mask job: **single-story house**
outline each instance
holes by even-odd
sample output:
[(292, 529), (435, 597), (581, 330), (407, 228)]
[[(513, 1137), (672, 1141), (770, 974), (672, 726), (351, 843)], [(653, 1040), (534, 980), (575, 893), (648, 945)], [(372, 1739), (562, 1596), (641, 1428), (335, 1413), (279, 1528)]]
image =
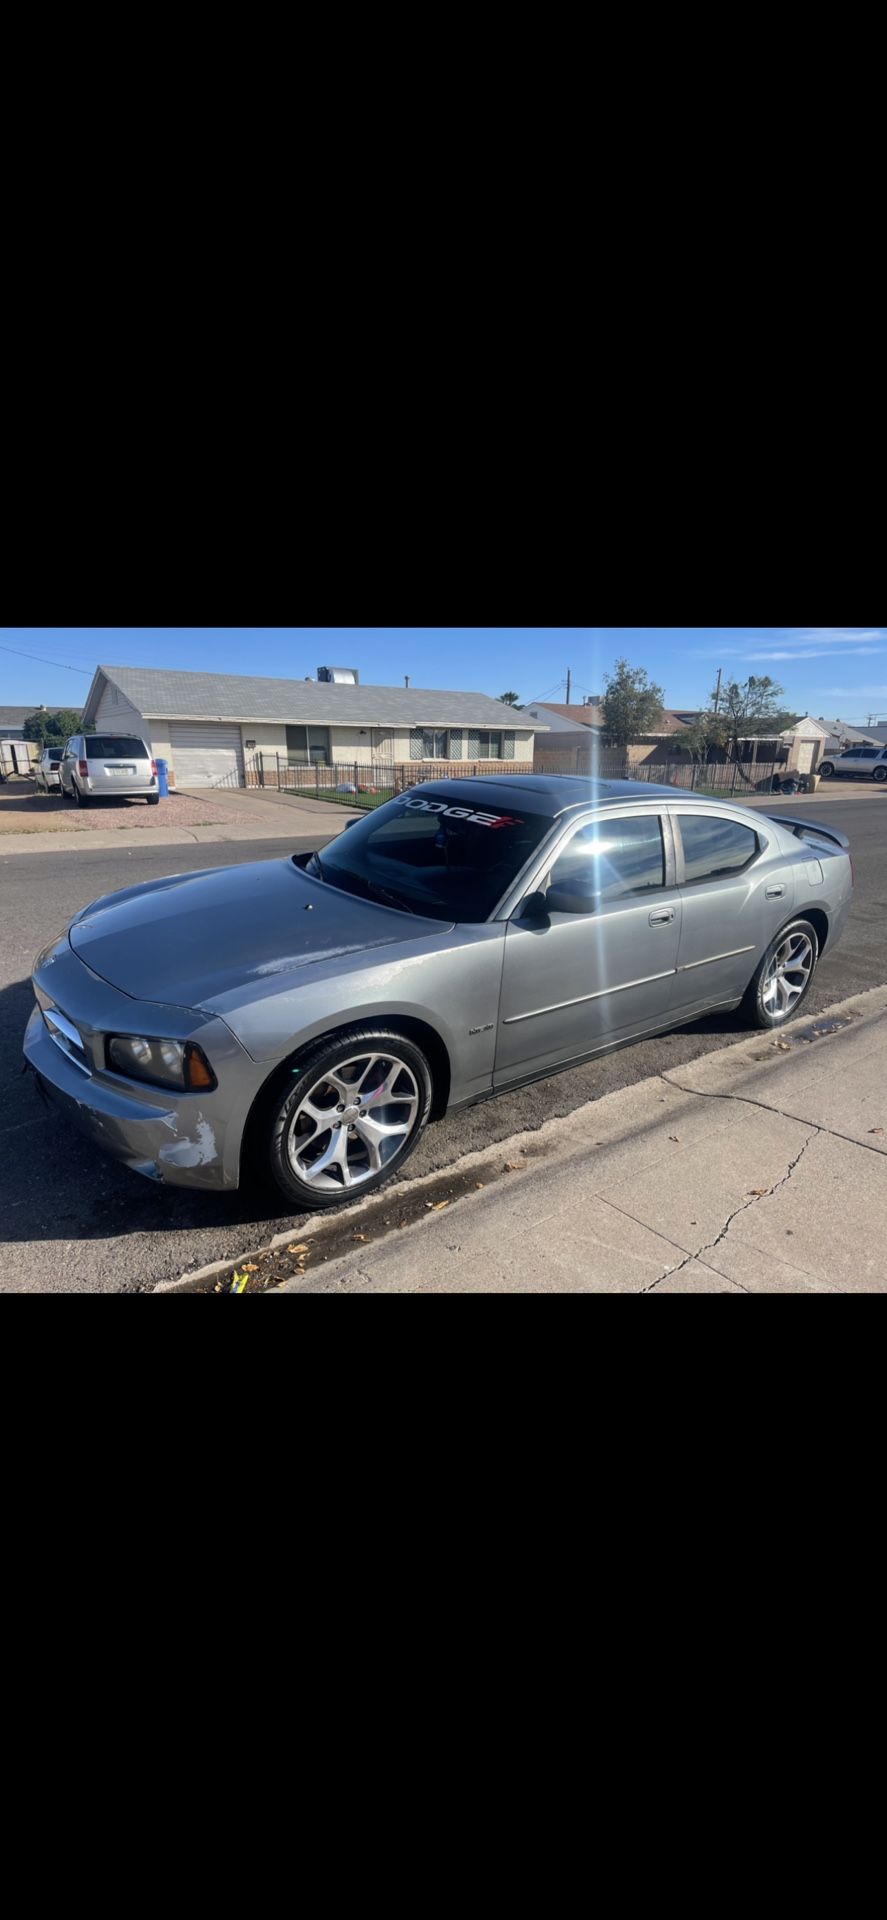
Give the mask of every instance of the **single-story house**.
[(863, 728), (852, 726), (838, 718), (828, 719), (820, 716), (816, 724), (824, 730), (826, 752), (834, 752), (850, 746), (877, 743), (881, 745), (887, 744), (887, 726), (875, 725)]
[(28, 706), (0, 706), (0, 739), (17, 740), (24, 740), (24, 724), (27, 718), (38, 709), (39, 702)]
[[(606, 772), (614, 772), (623, 760), (616, 750), (602, 745), (604, 730), (602, 705), (599, 698), (592, 698), (582, 704), (554, 704), (538, 702), (524, 710), (530, 719), (547, 722), (550, 732), (542, 751), (542, 761), (546, 771), (585, 771), (590, 763), (589, 755), (594, 754), (594, 764)], [(657, 729), (636, 739), (628, 747), (627, 759), (630, 766), (683, 757), (674, 737), (698, 718), (698, 710), (676, 710), (664, 709)]]
[(173, 784), (183, 787), (244, 784), (258, 754), (288, 766), (346, 766), (420, 762), (520, 762), (532, 767), (537, 723), (488, 695), (470, 692), (362, 685), (340, 683), (324, 676), (345, 670), (319, 669), (317, 679), (288, 679), (104, 665), (96, 670), (83, 712), (83, 727), (118, 733), (133, 732), (146, 740), (155, 756), (168, 761)]
[(887, 745), (887, 725), (875, 725), (864, 729), (852, 726), (840, 720), (806, 715), (792, 728), (786, 729), (779, 737), (790, 744), (789, 764), (801, 771), (813, 770), (825, 756), (839, 754), (852, 746), (870, 744)]

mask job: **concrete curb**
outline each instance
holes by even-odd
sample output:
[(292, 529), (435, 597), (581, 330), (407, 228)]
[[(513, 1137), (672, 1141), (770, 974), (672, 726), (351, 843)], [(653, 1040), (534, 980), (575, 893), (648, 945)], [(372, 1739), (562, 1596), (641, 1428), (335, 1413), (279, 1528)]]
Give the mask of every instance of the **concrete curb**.
[(724, 796), (737, 803), (750, 806), (801, 808), (809, 805), (834, 804), (852, 801), (883, 799), (887, 794), (887, 783), (844, 787), (825, 782), (816, 793), (800, 792), (794, 795), (754, 795), (742, 800), (739, 794)]

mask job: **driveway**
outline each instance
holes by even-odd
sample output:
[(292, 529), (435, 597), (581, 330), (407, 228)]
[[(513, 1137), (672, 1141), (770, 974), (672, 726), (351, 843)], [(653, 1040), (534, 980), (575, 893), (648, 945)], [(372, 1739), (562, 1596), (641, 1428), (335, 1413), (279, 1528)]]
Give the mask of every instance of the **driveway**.
[(37, 792), (33, 781), (21, 780), (0, 788), (0, 834), (99, 832), (117, 828), (154, 831), (172, 826), (188, 828), (203, 825), (225, 824), (230, 817), (228, 810), (211, 794), (177, 794), (161, 799), (152, 807), (143, 798), (116, 803), (103, 801), (83, 809), (57, 795)]
[(151, 834), (172, 844), (183, 830), (186, 836), (202, 829), (218, 829), (209, 839), (285, 837), (312, 830), (311, 821), (328, 837), (337, 832), (355, 815), (355, 808), (272, 790), (179, 789), (150, 806), (143, 798), (114, 803), (103, 800), (85, 808), (36, 790), (33, 780), (19, 780), (0, 787), (0, 846), (13, 836), (106, 835), (119, 831)]

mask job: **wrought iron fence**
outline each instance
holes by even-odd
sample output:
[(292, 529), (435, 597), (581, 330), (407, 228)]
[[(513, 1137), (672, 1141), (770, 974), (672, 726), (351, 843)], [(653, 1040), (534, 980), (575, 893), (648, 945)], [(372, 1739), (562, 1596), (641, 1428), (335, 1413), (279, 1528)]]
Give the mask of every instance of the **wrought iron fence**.
[[(786, 756), (777, 759), (762, 761), (729, 761), (644, 763), (629, 770), (627, 777), (641, 781), (675, 786), (681, 789), (731, 797), (738, 795), (776, 791), (782, 777), (788, 777)], [(793, 775), (799, 782), (806, 785), (806, 775)]]
[(513, 774), (530, 770), (526, 763), (481, 760), (473, 761), (408, 761), (338, 762), (332, 766), (312, 765), (292, 760), (285, 754), (258, 751), (246, 761), (244, 784), (248, 787), (264, 787), (352, 807), (372, 808), (424, 781), (443, 778), (456, 779), (482, 774)]
[[(781, 779), (789, 776), (786, 749), (773, 757), (761, 760), (753, 755), (735, 761), (720, 757), (702, 763), (675, 757), (654, 761), (632, 762), (627, 755), (614, 748), (561, 750), (544, 748), (536, 751), (533, 768), (536, 772), (570, 774), (606, 780), (621, 779), (672, 786), (685, 790), (727, 796), (776, 791)], [(807, 787), (807, 775), (792, 774), (801, 787)]]

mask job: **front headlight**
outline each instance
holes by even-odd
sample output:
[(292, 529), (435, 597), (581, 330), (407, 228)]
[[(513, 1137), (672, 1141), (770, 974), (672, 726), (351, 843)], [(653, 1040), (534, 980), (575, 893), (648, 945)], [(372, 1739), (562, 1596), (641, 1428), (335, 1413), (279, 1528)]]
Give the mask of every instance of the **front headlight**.
[(113, 1036), (108, 1038), (106, 1046), (107, 1065), (114, 1070), (137, 1079), (183, 1091), (213, 1089), (217, 1083), (208, 1062), (200, 1047), (194, 1043), (134, 1036)]

